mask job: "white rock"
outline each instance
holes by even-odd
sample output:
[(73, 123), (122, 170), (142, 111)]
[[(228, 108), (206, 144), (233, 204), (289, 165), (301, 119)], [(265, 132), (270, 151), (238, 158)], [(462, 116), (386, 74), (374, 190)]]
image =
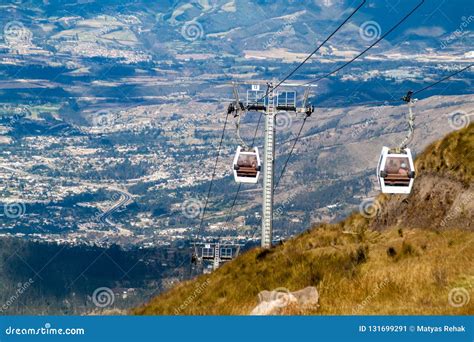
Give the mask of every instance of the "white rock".
[(258, 296), (259, 300), (259, 304), (251, 311), (250, 315), (276, 315), (281, 314), (283, 308), (284, 308), (291, 304), (303, 308), (310, 306), (317, 306), (319, 301), (319, 293), (315, 287), (308, 287), (299, 291), (291, 292), (285, 288), (278, 288), (272, 291), (265, 290), (260, 292)]

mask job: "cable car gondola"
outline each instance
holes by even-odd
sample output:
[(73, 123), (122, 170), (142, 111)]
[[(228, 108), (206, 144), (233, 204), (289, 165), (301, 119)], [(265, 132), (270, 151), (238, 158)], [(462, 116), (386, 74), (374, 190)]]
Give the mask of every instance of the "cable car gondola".
[(234, 178), (237, 183), (245, 183), (256, 184), (259, 178), (261, 169), (261, 163), (258, 148), (256, 147), (246, 150), (239, 146), (235, 155), (233, 163), (233, 168)]
[(413, 138), (414, 126), (414, 119), (412, 107), (416, 100), (417, 99), (412, 99), (413, 92), (409, 91), (406, 96), (403, 97), (403, 101), (407, 102), (409, 107), (409, 114), (408, 121), (409, 131), (406, 137), (399, 147), (395, 148), (391, 148), (384, 146), (381, 153), (377, 169), (377, 178), (378, 178), (382, 193), (397, 194), (409, 194), (411, 191), (414, 183), (415, 173), (415, 169), (411, 150), (407, 147)]
[(387, 147), (383, 147), (377, 171), (378, 176), (381, 189), (383, 193), (400, 194), (409, 194), (413, 186), (415, 175), (415, 170), (412, 155), (410, 149), (399, 150), (397, 149), (392, 150)]

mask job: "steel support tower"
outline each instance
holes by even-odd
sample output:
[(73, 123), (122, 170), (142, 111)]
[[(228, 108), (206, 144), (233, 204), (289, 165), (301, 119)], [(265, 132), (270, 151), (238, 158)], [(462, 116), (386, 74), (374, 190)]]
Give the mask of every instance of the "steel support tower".
[[(305, 91), (303, 106), (298, 108), (296, 106), (296, 92), (290, 92), (286, 91), (275, 93), (274, 83), (262, 82), (259, 84), (254, 82), (244, 83), (243, 84), (251, 84), (253, 89), (249, 92), (254, 94), (255, 99), (250, 99), (248, 90), (247, 95), (247, 105), (245, 106), (240, 102), (237, 89), (237, 83), (233, 82), (235, 100), (229, 107), (229, 112), (233, 112), (236, 117), (247, 111), (256, 111), (265, 114), (265, 128), (263, 166), (263, 194), (262, 213), (261, 236), (261, 248), (271, 248), (273, 236), (273, 209), (274, 187), (275, 144), (276, 132), (276, 117), (279, 112), (286, 112), (301, 113), (309, 117), (314, 111), (314, 107), (307, 104), (309, 94), (309, 90)], [(278, 85), (284, 87), (315, 87), (315, 85), (290, 84), (286, 83)], [(267, 93), (261, 99), (259, 93), (261, 84), (267, 85)]]
[(263, 169), (263, 193), (261, 239), (261, 247), (266, 248), (271, 248), (272, 244), (273, 228), (273, 206), (274, 184), (275, 143), (275, 138), (276, 132), (275, 128), (276, 124), (275, 120), (276, 116), (275, 100), (273, 88), (273, 85), (269, 84), (269, 90), (268, 101), (265, 116), (265, 133), (264, 146)]

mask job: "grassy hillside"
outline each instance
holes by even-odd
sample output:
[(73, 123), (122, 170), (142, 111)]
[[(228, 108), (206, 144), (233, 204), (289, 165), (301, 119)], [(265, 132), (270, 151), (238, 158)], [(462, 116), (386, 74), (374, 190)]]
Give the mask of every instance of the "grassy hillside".
[(460, 131), (456, 131), (450, 134), (443, 139), (429, 146), (418, 158), (416, 162), (417, 171), (422, 174), (441, 174), (450, 176), (462, 182), (467, 186), (473, 182), (474, 176), (474, 124), (471, 124), (470, 126)]
[(370, 222), (369, 227), (376, 230), (386, 229), (395, 226), (406, 228), (445, 229), (455, 228), (474, 229), (474, 190), (471, 186), (474, 175), (474, 123), (462, 130), (453, 132), (443, 139), (428, 146), (415, 162), (417, 177), (412, 192), (409, 196), (379, 196), (377, 204), (381, 212)]
[[(320, 306), (303, 309), (292, 306), (285, 307), (284, 312), (291, 314), (474, 314), (474, 300), (468, 300), (474, 296), (474, 232), (463, 225), (454, 228), (458, 216), (472, 217), (472, 212), (465, 208), (451, 212), (444, 207), (446, 195), (437, 190), (434, 196), (425, 197), (436, 184), (432, 178), (449, 179), (450, 185), (457, 188), (457, 195), (472, 193), (468, 186), (472, 183), (473, 169), (471, 153), (474, 149), (474, 125), (453, 133), (441, 141), (429, 147), (417, 160), (417, 189), (407, 198), (400, 196), (382, 196), (376, 201), (381, 211), (377, 217), (369, 219), (357, 213), (338, 224), (325, 224), (314, 227), (305, 233), (270, 250), (254, 249), (225, 265), (215, 272), (181, 284), (134, 311), (135, 314), (181, 314), (202, 315), (225, 314), (248, 314), (258, 303), (258, 292), (282, 288), (292, 291), (315, 285), (320, 295)], [(405, 224), (402, 210), (397, 217), (390, 216), (390, 210), (398, 210), (408, 202), (419, 220)], [(433, 218), (440, 215), (424, 212), (430, 208), (438, 208), (436, 203), (443, 203), (444, 221), (451, 222), (448, 230), (434, 223)], [(460, 288), (464, 289), (465, 303), (459, 307), (453, 295)], [(420, 221), (425, 229), (413, 225)]]

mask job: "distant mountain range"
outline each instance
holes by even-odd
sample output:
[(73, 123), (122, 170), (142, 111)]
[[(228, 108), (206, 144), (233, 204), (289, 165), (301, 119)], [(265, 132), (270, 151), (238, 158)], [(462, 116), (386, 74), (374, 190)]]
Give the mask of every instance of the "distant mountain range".
[[(201, 101), (218, 101), (229, 98), (230, 90), (225, 85), (234, 80), (279, 79), (337, 27), (360, 2), (337, 0), (305, 1), (159, 1), (68, 1), (20, 1), (1, 6), (4, 13), (0, 23), (4, 28), (0, 43), (0, 102), (23, 104), (33, 101), (64, 103), (86, 109), (91, 106), (115, 103), (131, 105), (183, 101), (190, 98)], [(350, 94), (350, 102), (381, 101), (400, 97), (403, 92), (420, 87), (474, 61), (474, 53), (472, 49), (474, 16), (470, 15), (474, 6), (467, 0), (457, 0), (448, 2), (427, 1), (405, 22), (354, 64), (318, 84), (318, 103), (325, 106), (348, 105), (343, 95)], [(416, 5), (418, 1), (384, 2), (371, 0), (291, 79), (298, 80), (311, 79), (332, 70), (370, 45)], [(432, 89), (427, 94), (463, 94), (472, 92), (473, 70), (467, 70), (462, 76), (452, 79), (447, 87)]]

